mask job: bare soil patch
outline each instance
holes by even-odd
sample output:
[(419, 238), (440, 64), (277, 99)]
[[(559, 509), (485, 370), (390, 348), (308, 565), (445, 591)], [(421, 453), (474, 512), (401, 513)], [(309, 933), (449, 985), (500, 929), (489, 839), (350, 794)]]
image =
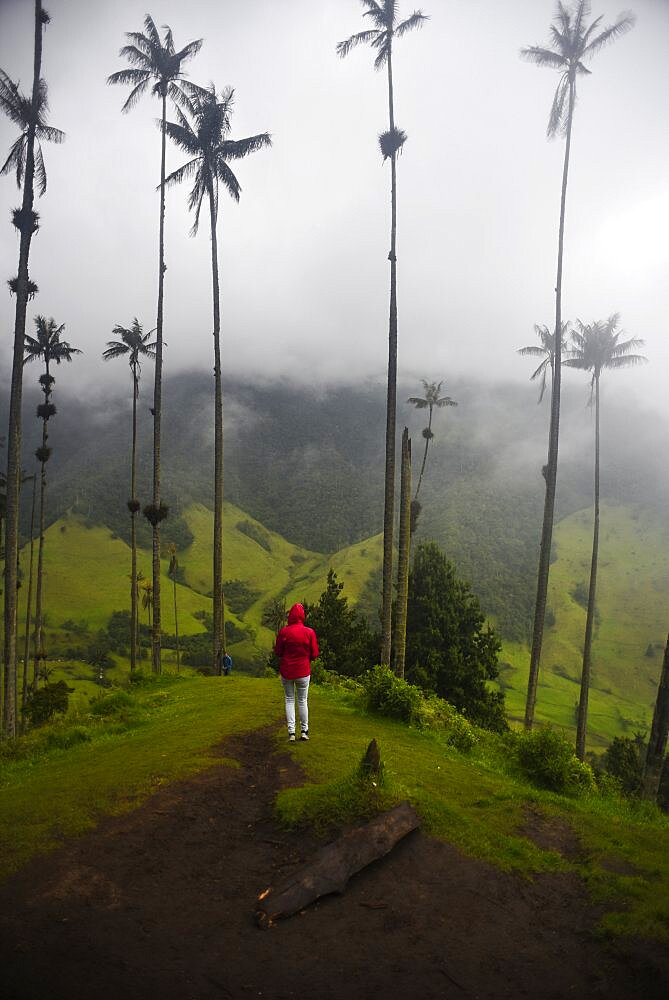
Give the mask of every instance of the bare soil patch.
[(211, 1000), (262, 996), (271, 1000), (370, 1000), (393, 995), (413, 1000), (597, 997), (618, 1000), (665, 998), (669, 988), (669, 957), (643, 944), (607, 947), (592, 936), (597, 916), (576, 876), (554, 875), (527, 880), (464, 857), (451, 846), (413, 832), (385, 858), (353, 878), (345, 894), (323, 899), (296, 916), (264, 931), (254, 926), (253, 913), (257, 893), (312, 857), (320, 845), (310, 833), (286, 833), (273, 820), (273, 799), (280, 788), (303, 782), (298, 759), (309, 752), (309, 744), (297, 744), (294, 755), (275, 752), (272, 729), (228, 739), (219, 752), (239, 761), (240, 767), (215, 766), (194, 778), (164, 788), (132, 813), (104, 820), (95, 831), (30, 864), (0, 887), (0, 991), (7, 1000)]

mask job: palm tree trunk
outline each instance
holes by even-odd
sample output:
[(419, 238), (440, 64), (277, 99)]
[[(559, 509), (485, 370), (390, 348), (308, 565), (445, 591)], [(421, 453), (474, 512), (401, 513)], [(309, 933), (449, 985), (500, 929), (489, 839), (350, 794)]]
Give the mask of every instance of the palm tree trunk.
[(24, 669), (22, 699), (22, 705), (25, 710), (27, 704), (28, 692), (29, 655), (33, 581), (34, 549), (34, 527), (36, 492), (36, 476), (33, 475), (33, 485), (31, 511), (30, 534), (29, 575), (26, 609), (24, 647), (23, 663)]
[(132, 673), (136, 670), (138, 621), (137, 592), (137, 560), (136, 537), (136, 511), (134, 507), (136, 499), (136, 417), (138, 386), (136, 368), (133, 366), (133, 396), (132, 429), (131, 474), (131, 610), (130, 637), (130, 668)]
[(177, 601), (176, 570), (173, 580), (173, 589), (174, 609), (175, 631), (176, 648), (177, 672), (180, 672), (180, 652), (179, 639), (178, 620)]
[(215, 674), (219, 669), (224, 642), (223, 635), (222, 574), (222, 527), (223, 505), (223, 431), (220, 332), (220, 298), (217, 245), (216, 219), (216, 206), (213, 187), (213, 182), (210, 177), (208, 190), (210, 214), (212, 266), (213, 317), (215, 398), (214, 427), (215, 431), (214, 454), (214, 524), (213, 547), (213, 670)]
[[(382, 637), (381, 660), (383, 664), (390, 664), (392, 625), (392, 589), (395, 465), (397, 347), (396, 253), (396, 151), (391, 155), (391, 234), (389, 258), (390, 267), (389, 344), (386, 425), (383, 561), (382, 622)], [(388, 86), (390, 131), (394, 131), (393, 85), (392, 76), (392, 52), (388, 52)]]
[(427, 432), (422, 463), (419, 475), (419, 479), (414, 500), (417, 500), (419, 493), (425, 468), (429, 444), (431, 437), (431, 424), (433, 412), (433, 406), (429, 405), (429, 416)]
[(594, 494), (594, 520), (593, 541), (584, 644), (580, 694), (577, 720), (576, 753), (579, 760), (584, 761), (587, 725), (588, 702), (591, 672), (591, 654), (596, 602), (596, 591), (600, 518), (599, 499), (599, 478), (600, 425), (599, 410), (599, 375), (595, 374), (595, 422), (595, 471)]
[(401, 450), (401, 480), (397, 599), (395, 621), (394, 653), (395, 659), (395, 672), (398, 677), (404, 677), (405, 661), (408, 594), (409, 560), (411, 535), (411, 441), (408, 435), (408, 429), (404, 427)]
[(664, 758), (669, 730), (669, 636), (668, 636), (664, 654), (662, 670), (656, 701), (650, 735), (643, 772), (643, 797), (652, 800), (657, 798), (662, 773)]
[[(43, 588), (45, 513), (45, 498), (46, 484), (45, 461), (41, 461), (40, 472), (39, 540), (36, 585), (36, 601), (34, 639), (34, 653), (33, 686), (36, 690), (38, 685), (41, 661), (46, 660), (43, 637)], [(47, 427), (47, 421), (43, 420), (42, 448), (46, 449), (48, 440)]]
[[(22, 204), (13, 355), (8, 428), (7, 452), (4, 593), (4, 667), (3, 690), (3, 730), (6, 737), (13, 738), (16, 733), (17, 640), (16, 636), (17, 606), (19, 519), (19, 501), (22, 427), (21, 422), (22, 385), (25, 331), (28, 296), (28, 263), (33, 230), (34, 180), (34, 152), (35, 128), (32, 124), (28, 130)], [(34, 66), (32, 96), (33, 109), (38, 106), (42, 50), (42, 0), (35, 0)]]
[(545, 469), (545, 496), (531, 654), (525, 716), (525, 729), (532, 729), (542, 648), (551, 554), (557, 477), (561, 379), (562, 319), (562, 280), (566, 199), (575, 93), (573, 78), (570, 82), (569, 111), (563, 169), (559, 231), (556, 288), (556, 318), (548, 457)]
[(165, 270), (164, 257), (165, 182), (166, 142), (165, 126), (166, 120), (166, 93), (162, 93), (161, 158), (158, 297), (156, 335), (154, 397), (153, 484), (152, 563), (153, 604), (152, 622), (152, 671), (157, 674), (161, 674), (161, 648), (160, 551), (161, 461), (161, 444), (163, 327), (164, 274)]

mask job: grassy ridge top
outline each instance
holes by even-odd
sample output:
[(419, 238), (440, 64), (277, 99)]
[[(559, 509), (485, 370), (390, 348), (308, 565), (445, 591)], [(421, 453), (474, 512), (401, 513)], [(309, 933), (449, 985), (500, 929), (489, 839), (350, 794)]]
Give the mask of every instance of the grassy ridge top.
[[(594, 794), (576, 800), (537, 789), (515, 769), (498, 737), (482, 732), (471, 754), (459, 753), (436, 731), (419, 730), (368, 713), (352, 695), (315, 687), (311, 707), (313, 741), (289, 748), (306, 772), (305, 786), (281, 792), (277, 809), (286, 822), (299, 823), (312, 814), (315, 795), (327, 811), (338, 789), (356, 770), (369, 739), (377, 738), (383, 758), (385, 796), (391, 800), (410, 799), (419, 811), (426, 832), (455, 844), (463, 853), (527, 875), (541, 871), (572, 871), (584, 878), (597, 898), (606, 900), (613, 910), (606, 918), (609, 930), (661, 938), (669, 938), (669, 821), (654, 810), (634, 809), (622, 800)], [(228, 678), (163, 678), (149, 685), (109, 694), (73, 723), (56, 723), (28, 736), (19, 753), (0, 756), (0, 875), (7, 875), (33, 855), (94, 827), (100, 815), (127, 811), (165, 784), (210, 767), (235, 765), (212, 752), (226, 736), (276, 722), (279, 745), (285, 749), (280, 684), (275, 680), (235, 676)], [(584, 848), (576, 859), (536, 845), (525, 832), (528, 810), (574, 830)]]

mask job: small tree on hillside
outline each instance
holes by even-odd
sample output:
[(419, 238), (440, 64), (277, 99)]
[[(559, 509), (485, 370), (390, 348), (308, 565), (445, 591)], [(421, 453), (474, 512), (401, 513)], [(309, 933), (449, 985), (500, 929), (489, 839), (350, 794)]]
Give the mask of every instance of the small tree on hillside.
[(379, 637), (372, 633), (364, 617), (348, 605), (348, 599), (342, 592), (345, 584), (338, 582), (336, 573), (331, 567), (328, 573), (326, 588), (315, 605), (304, 604), (306, 619), (317, 634), (320, 652), (319, 661), (325, 669), (349, 676), (357, 676), (369, 669), (378, 662), (380, 650)]
[(478, 600), (468, 585), (457, 578), (454, 568), (435, 542), (418, 544), (409, 581), (406, 664), (405, 675), (408, 681), (447, 700), (476, 723), (500, 732), (507, 727), (504, 711), (504, 694), (489, 688), (488, 683), (498, 677), (497, 660), (501, 645), (492, 627), (486, 624)]

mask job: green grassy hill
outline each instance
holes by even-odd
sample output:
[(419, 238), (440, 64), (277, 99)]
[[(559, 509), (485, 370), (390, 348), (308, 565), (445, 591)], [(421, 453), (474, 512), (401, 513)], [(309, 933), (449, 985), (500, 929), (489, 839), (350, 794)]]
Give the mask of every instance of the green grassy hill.
[[(333, 566), (346, 586), (346, 593), (353, 601), (358, 600), (382, 562), (381, 535), (328, 556), (299, 548), (267, 529), (232, 504), (224, 504), (224, 580), (240, 581), (250, 592), (250, 604), (236, 613), (226, 607), (226, 616), (246, 637), (229, 645), (237, 664), (246, 668), (263, 663), (274, 641), (274, 633), (262, 625), (263, 609), (270, 599), (285, 599), (288, 606), (294, 601), (316, 601), (325, 587), (329, 566)], [(45, 536), (44, 608), (47, 616), (47, 632), (63, 634), (63, 622), (85, 623), (91, 633), (106, 626), (112, 612), (129, 608), (130, 548), (108, 528), (88, 526), (87, 520), (70, 513), (49, 527)], [(212, 570), (211, 565), (212, 512), (194, 503), (183, 514), (193, 536), (193, 543), (177, 556), (184, 580), (176, 585), (179, 634), (183, 636), (203, 631), (201, 613), (211, 613)], [(164, 632), (175, 633), (173, 583), (167, 575), (168, 559), (162, 561), (162, 623)], [(138, 571), (151, 578), (151, 552), (138, 550)], [(25, 622), (26, 585), (20, 590), (19, 621)], [(30, 553), (26, 545), (21, 552), (21, 566), (27, 576)], [(169, 520), (163, 531), (163, 546), (169, 545)], [(148, 622), (147, 614), (140, 608), (140, 621)], [(168, 664), (173, 658), (172, 651), (166, 651)]]
[[(669, 585), (669, 527), (658, 517), (629, 507), (602, 505), (597, 606), (598, 614), (593, 643), (593, 669), (589, 708), (590, 743), (595, 748), (609, 742), (612, 737), (649, 729), (666, 638)], [(575, 725), (575, 706), (578, 702), (592, 540), (592, 511), (588, 510), (573, 513), (558, 524), (555, 533), (557, 558), (551, 567), (548, 604), (556, 620), (546, 631), (537, 701), (537, 717), (573, 729)], [(509, 709), (517, 718), (523, 716), (529, 653), (524, 645), (506, 643), (501, 657), (511, 665), (501, 672)]]
[[(614, 737), (649, 728), (666, 631), (666, 596), (669, 592), (669, 530), (659, 518), (631, 507), (602, 506), (598, 611), (593, 650), (594, 663), (590, 707), (589, 745), (594, 750), (604, 746)], [(238, 667), (259, 670), (272, 646), (273, 633), (262, 625), (263, 608), (270, 599), (317, 602), (331, 565), (345, 586), (344, 594), (354, 603), (368, 599), (370, 583), (378, 574), (382, 559), (381, 534), (327, 556), (291, 544), (231, 504), (224, 505), (224, 580), (240, 581), (249, 591), (248, 603), (235, 614), (226, 608), (226, 615), (245, 637), (229, 645)], [(112, 612), (128, 607), (129, 548), (107, 528), (90, 527), (79, 517), (70, 513), (48, 529), (46, 539), (45, 608), (52, 633), (67, 621), (86, 622), (92, 632), (105, 626)], [(546, 632), (537, 703), (537, 717), (573, 731), (579, 687), (585, 612), (579, 592), (587, 590), (591, 544), (591, 512), (581, 510), (558, 523), (555, 534), (557, 558), (551, 568), (549, 604), (556, 621)], [(210, 612), (212, 512), (194, 503), (183, 513), (194, 540), (179, 556), (184, 582), (176, 585), (180, 635), (202, 632), (201, 612)], [(504, 643), (501, 676), (511, 718), (523, 717), (529, 653), (524, 644)], [(174, 632), (173, 589), (163, 561), (163, 625), (165, 632)], [(150, 577), (150, 552), (139, 550), (138, 567)], [(86, 678), (92, 671), (79, 664), (76, 676)], [(164, 654), (168, 670), (174, 657), (168, 649)], [(27, 549), (21, 555), (22, 568), (28, 569)], [(169, 543), (169, 520), (163, 533), (163, 542)], [(128, 667), (119, 658), (119, 679)], [(20, 595), (25, 602), (27, 589), (24, 585)]]

